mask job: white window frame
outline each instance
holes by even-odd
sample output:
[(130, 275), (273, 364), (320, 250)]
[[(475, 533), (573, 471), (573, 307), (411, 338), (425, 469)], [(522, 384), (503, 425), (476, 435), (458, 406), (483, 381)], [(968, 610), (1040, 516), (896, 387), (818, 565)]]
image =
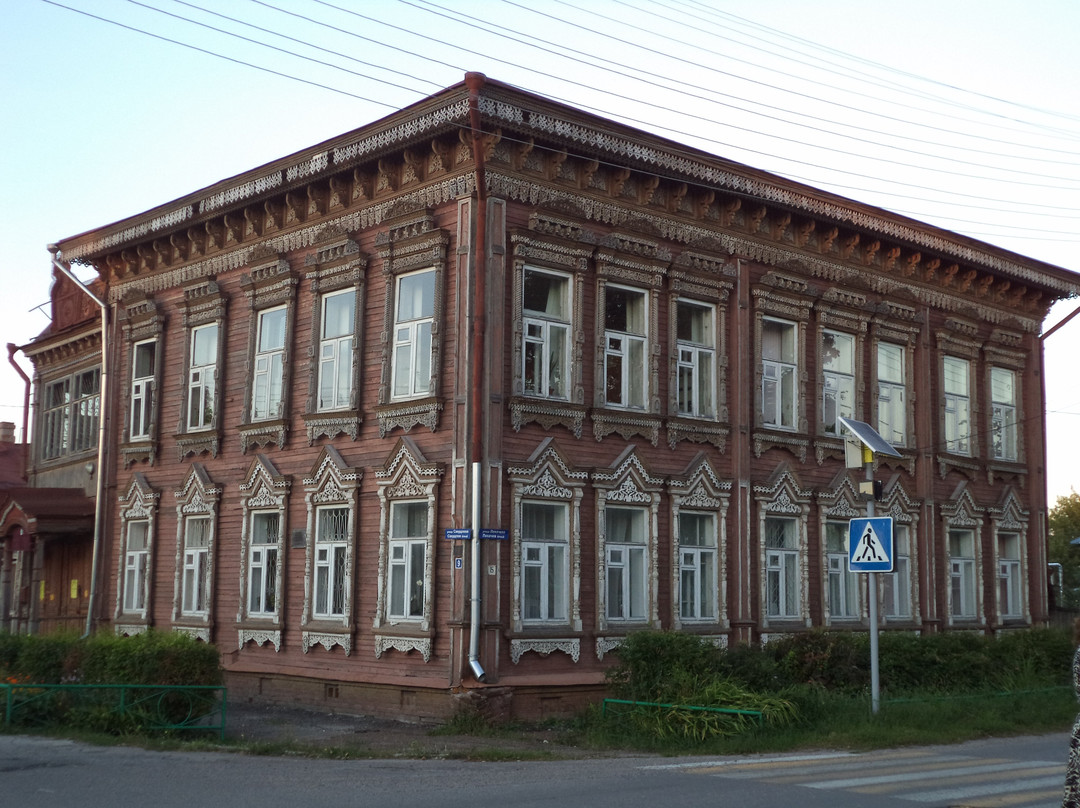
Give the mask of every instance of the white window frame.
[[(786, 620), (802, 618), (799, 533), (799, 521), (793, 518), (766, 516), (764, 523), (765, 535), (764, 539), (766, 567), (765, 580), (765, 606), (766, 616), (771, 619)], [(783, 528), (783, 536), (779, 536), (776, 530)]]
[[(254, 618), (277, 617), (283, 592), (278, 591), (278, 569), (283, 560), (280, 553), (283, 516), (280, 510), (254, 510), (249, 515), (250, 533), (248, 545), (247, 574), (247, 615)], [(277, 529), (272, 532), (268, 529), (272, 526)]]
[(990, 442), (993, 459), (1014, 462), (1018, 459), (1017, 388), (1018, 376), (1014, 370), (992, 366), (990, 376), (991, 402), (991, 429)]
[(947, 355), (942, 359), (944, 402), (944, 431), (946, 451), (960, 455), (971, 455), (971, 447), (970, 360)]
[[(716, 352), (715, 348), (716, 320), (716, 307), (710, 304), (680, 298), (676, 302), (676, 363), (676, 404), (679, 415), (698, 418), (714, 418), (716, 413)], [(693, 327), (687, 334), (686, 321), (691, 314), (705, 321), (699, 326), (700, 338), (696, 340)]]
[(877, 346), (877, 374), (878, 390), (877, 403), (878, 431), (886, 441), (893, 445), (905, 446), (907, 441), (907, 421), (906, 350), (903, 345), (880, 341)]
[[(319, 344), (316, 407), (317, 411), (323, 412), (350, 408), (354, 394), (353, 383), (353, 347), (355, 343), (355, 330), (356, 290), (352, 287), (324, 294), (320, 301)], [(352, 300), (348, 308), (347, 330), (329, 330), (332, 325), (328, 317), (331, 304), (347, 298)]]
[[(521, 538), (520, 609), (522, 625), (566, 625), (569, 619), (569, 503), (538, 500), (522, 500), (521, 505)], [(542, 509), (550, 512), (551, 517), (543, 520), (529, 517), (529, 509)], [(539, 530), (542, 521), (544, 530)]]
[(849, 555), (846, 548), (848, 529), (847, 523), (827, 521), (825, 527), (826, 562), (828, 605), (828, 615), (831, 620), (846, 620), (857, 619), (860, 615), (860, 596), (858, 574), (851, 571), (849, 564)]
[[(649, 406), (649, 290), (606, 283), (604, 288), (604, 358), (603, 399), (606, 406), (623, 409), (644, 410)], [(632, 296), (640, 301), (641, 308), (636, 319), (640, 321), (636, 330), (627, 307), (625, 321), (615, 324), (624, 325), (623, 329), (611, 327), (613, 320), (609, 312), (612, 305), (613, 292), (617, 295), (626, 295), (628, 304)]]
[[(761, 406), (764, 426), (775, 429), (796, 430), (798, 423), (798, 327), (796, 323), (765, 316), (762, 320), (762, 338), (761, 353), (762, 371)], [(779, 333), (780, 353), (775, 357), (766, 355), (766, 332), (775, 330)], [(785, 349), (785, 343), (790, 336), (790, 350)]]
[[(157, 363), (157, 339), (150, 339), (137, 342), (132, 345), (131, 367), (129, 439), (133, 441), (149, 439), (152, 428), (155, 397), (155, 379)], [(149, 355), (149, 367), (140, 369), (141, 360)]]
[[(998, 570), (997, 575), (999, 608), (1001, 617), (1014, 619), (1023, 617), (1024, 613), (1021, 549), (1021, 534), (1014, 532), (1000, 532), (998, 536)], [(1009, 543), (1015, 546), (1011, 549), (1007, 547)]]
[[(568, 400), (571, 385), (570, 350), (573, 337), (572, 316), (572, 278), (566, 274), (525, 266), (522, 272), (522, 356), (521, 379), (524, 396)], [(550, 292), (544, 309), (530, 308), (528, 290), (530, 278), (542, 277), (559, 286), (556, 291), (557, 303), (553, 310)]]
[[(252, 368), (251, 407), (251, 421), (273, 420), (282, 416), (284, 405), (284, 358), (288, 336), (288, 305), (258, 310), (255, 349)], [(282, 317), (280, 332), (280, 345), (268, 326), (270, 318)]]
[[(125, 547), (123, 613), (145, 616), (147, 608), (147, 586), (149, 571), (150, 519), (134, 519), (126, 522), (125, 533)], [(135, 534), (141, 534), (141, 546), (132, 547)]]
[(349, 579), (348, 572), (348, 541), (351, 531), (352, 509), (344, 504), (316, 508), (312, 598), (312, 616), (316, 619), (335, 619), (344, 617), (349, 601), (347, 589)]
[[(390, 389), (392, 401), (429, 396), (433, 389), (433, 327), (435, 316), (438, 277), (435, 267), (396, 276), (394, 280), (394, 307)], [(430, 289), (427, 283), (416, 290), (419, 294), (420, 309), (419, 313), (402, 310), (405, 303), (402, 290), (403, 284), (425, 277), (430, 275)], [(406, 381), (404, 385), (399, 384), (399, 376)], [(426, 292), (430, 292), (430, 301), (426, 300)]]
[(948, 543), (950, 571), (950, 613), (952, 618), (971, 620), (978, 617), (978, 586), (975, 544), (977, 537), (974, 531), (969, 529), (950, 528), (948, 534)]
[[(827, 329), (822, 331), (822, 421), (824, 432), (834, 435), (838, 430), (837, 417), (853, 417), (855, 409), (856, 356), (857, 344), (855, 336), (844, 332)], [(847, 343), (847, 362), (841, 362), (845, 352), (841, 350), (836, 358), (827, 354), (829, 340), (834, 344)]]
[[(209, 613), (210, 589), (210, 546), (213, 527), (213, 516), (201, 514), (184, 518), (183, 561), (180, 614), (187, 617), (191, 616), (204, 617)], [(198, 524), (198, 529), (192, 529)]]
[[(186, 412), (187, 431), (198, 431), (211, 428), (214, 422), (216, 403), (218, 342), (220, 334), (217, 322), (191, 327), (189, 344), (188, 393)], [(202, 362), (197, 346), (212, 334), (212, 345), (205, 351), (210, 357)]]
[[(426, 571), (429, 536), (432, 527), (427, 523), (429, 518), (429, 501), (425, 500), (395, 500), (390, 503), (388, 538), (386, 619), (391, 622), (419, 622), (424, 619), (426, 602), (429, 595)], [(423, 516), (423, 529), (416, 533), (408, 532), (402, 533), (396, 514), (400, 508), (417, 509)]]
[(894, 559), (892, 572), (883, 574), (881, 579), (882, 585), (883, 617), (892, 620), (903, 620), (912, 618), (911, 587), (910, 547), (911, 530), (907, 525), (897, 524), (894, 520), (893, 535), (893, 551)]
[[(607, 505), (605, 509), (605, 587), (606, 619), (611, 623), (642, 623), (649, 620), (650, 601), (649, 586), (649, 534), (650, 516), (648, 509), (644, 508)], [(630, 520), (626, 523), (629, 530), (613, 541), (613, 518), (615, 514), (624, 515)]]
[[(719, 561), (717, 547), (718, 543), (716, 514), (691, 511), (680, 511), (678, 515), (679, 601), (680, 621), (684, 623), (702, 622), (711, 623), (718, 621), (718, 605), (717, 601)], [(690, 530), (691, 522), (696, 522), (703, 530)]]

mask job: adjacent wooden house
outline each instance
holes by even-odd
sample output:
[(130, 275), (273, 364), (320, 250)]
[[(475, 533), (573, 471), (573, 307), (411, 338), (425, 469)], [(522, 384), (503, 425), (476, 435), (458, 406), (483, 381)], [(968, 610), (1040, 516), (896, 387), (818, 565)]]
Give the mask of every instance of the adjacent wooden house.
[[(868, 629), (867, 580), (847, 568), (847, 521), (866, 512), (857, 471), (848, 470), (838, 416), (869, 422), (898, 450), (899, 458), (877, 457), (881, 512), (895, 520), (895, 568), (878, 580), (884, 630), (993, 632), (1042, 625), (1047, 618), (1041, 323), (1053, 301), (1080, 293), (1080, 275), (704, 153), (471, 74), (463, 82), (373, 124), (120, 222), (59, 242), (58, 260), (94, 265), (109, 311), (109, 383), (104, 392), (78, 380), (101, 364), (92, 309), (85, 329), (56, 330), (24, 347), (36, 370), (34, 481), (93, 490), (79, 474), (96, 445), (82, 443), (91, 394), (106, 412), (105, 507), (92, 623), (112, 632), (181, 631), (219, 646), (233, 692), (411, 715), (444, 715), (455, 691), (482, 690), (508, 697), (517, 716), (563, 712), (598, 692), (610, 655), (630, 632), (648, 627), (693, 632), (723, 646), (819, 627)], [(3, 569), (17, 569), (25, 552), (7, 538)]]

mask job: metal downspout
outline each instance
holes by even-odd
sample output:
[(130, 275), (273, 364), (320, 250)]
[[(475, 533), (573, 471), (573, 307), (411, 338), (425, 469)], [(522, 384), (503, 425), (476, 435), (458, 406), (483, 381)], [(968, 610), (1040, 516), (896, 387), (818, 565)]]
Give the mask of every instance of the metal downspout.
[(465, 82), (469, 90), (469, 114), (476, 175), (476, 192), (475, 274), (473, 291), (470, 382), (469, 452), (472, 463), (472, 522), (469, 665), (478, 682), (485, 682), (486, 674), (479, 660), (479, 650), (481, 611), (481, 500), (483, 404), (486, 284), (486, 264), (487, 260), (486, 239), (487, 201), (484, 152), (479, 109), (479, 92), (487, 80), (483, 73), (470, 72), (465, 74)]
[(96, 491), (90, 591), (85, 631), (83, 636), (89, 635), (92, 631), (98, 592), (99, 567), (103, 528), (105, 486), (105, 475), (104, 470), (106, 441), (107, 399), (109, 374), (108, 369), (108, 308), (106, 303), (100, 299), (81, 281), (72, 272), (69, 266), (57, 258), (58, 245), (48, 245), (53, 265), (81, 289), (100, 308), (101, 346), (100, 411), (99, 417)]
[(28, 481), (29, 461), (28, 423), (30, 402), (31, 380), (14, 359), (14, 354), (20, 349), (14, 344), (8, 342), (7, 346), (9, 363), (24, 381), (24, 398), (22, 428), (22, 471), (21, 476), (24, 481)]

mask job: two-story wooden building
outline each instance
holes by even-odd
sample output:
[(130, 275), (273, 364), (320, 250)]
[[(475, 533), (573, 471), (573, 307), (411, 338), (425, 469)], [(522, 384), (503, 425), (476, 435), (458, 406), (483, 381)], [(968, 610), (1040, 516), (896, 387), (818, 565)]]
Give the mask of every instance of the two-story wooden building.
[(1080, 292), (1080, 275), (719, 158), (471, 74), (464, 81), (392, 116), (141, 214), (59, 242), (58, 260), (94, 265), (109, 315), (106, 389), (83, 378), (101, 363), (95, 310), (86, 309), (85, 328), (47, 335), (23, 348), (36, 364), (34, 479), (77, 475), (95, 455), (96, 443), (83, 439), (103, 401), (106, 443), (95, 625), (120, 633), (175, 629), (218, 644), (234, 692), (417, 715), (445, 714), (453, 691), (497, 687), (520, 716), (564, 711), (601, 685), (610, 654), (630, 632), (647, 627), (694, 632), (724, 645), (819, 627), (868, 629), (867, 577), (847, 569), (846, 521), (866, 511), (835, 420), (843, 415), (871, 423), (901, 454), (877, 459), (883, 512), (895, 520), (895, 571), (879, 577), (883, 629), (994, 632), (1043, 624), (1047, 617), (1041, 324), (1052, 302)]

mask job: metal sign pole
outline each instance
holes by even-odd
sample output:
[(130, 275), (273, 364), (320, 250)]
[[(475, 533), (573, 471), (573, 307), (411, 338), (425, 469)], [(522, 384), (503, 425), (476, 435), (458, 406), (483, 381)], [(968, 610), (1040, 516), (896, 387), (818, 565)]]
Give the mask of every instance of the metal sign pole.
[[(876, 715), (879, 711), (880, 699), (880, 687), (878, 637), (878, 605), (876, 572), (869, 572), (868, 588), (869, 606), (871, 673), (871, 702), (872, 714)], [(867, 481), (873, 481), (873, 452), (864, 447), (864, 456)], [(867, 518), (875, 518), (875, 503), (872, 495), (867, 502)]]

